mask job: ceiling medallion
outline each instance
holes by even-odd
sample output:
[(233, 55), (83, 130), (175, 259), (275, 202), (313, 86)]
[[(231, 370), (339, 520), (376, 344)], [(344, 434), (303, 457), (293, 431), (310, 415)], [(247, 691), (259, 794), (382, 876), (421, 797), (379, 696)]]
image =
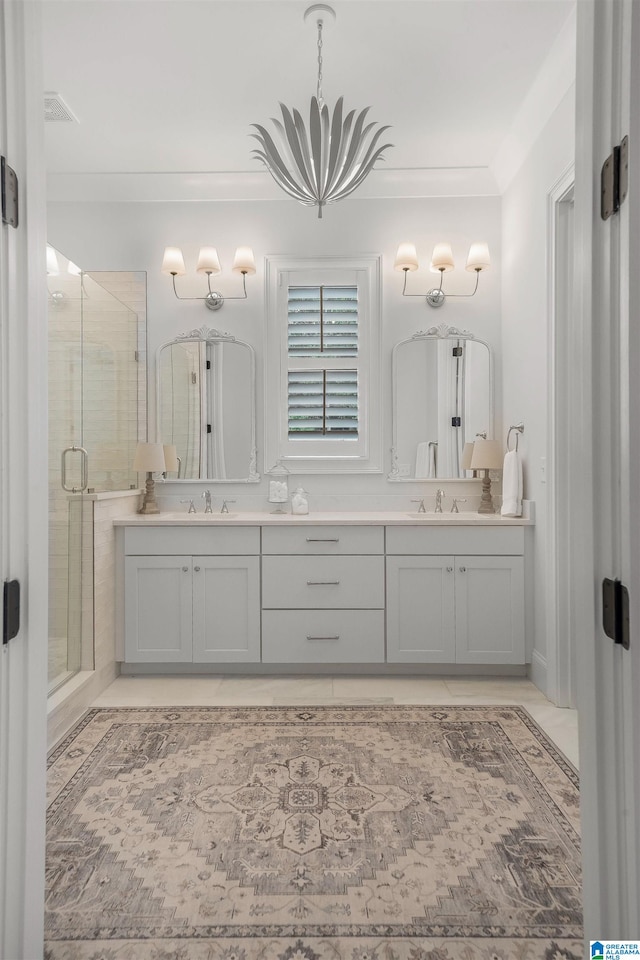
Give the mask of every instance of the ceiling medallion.
[(318, 217), (322, 218), (324, 205), (343, 199), (356, 189), (367, 177), (375, 163), (392, 144), (377, 145), (388, 126), (381, 126), (374, 134), (375, 122), (364, 125), (369, 107), (360, 111), (356, 118), (356, 110), (352, 110), (343, 117), (343, 96), (338, 99), (332, 115), (322, 96), (322, 34), (324, 17), (328, 15), (335, 19), (335, 11), (326, 4), (314, 4), (305, 11), (304, 19), (316, 14), (318, 61), (317, 94), (311, 98), (308, 133), (300, 112), (280, 104), (283, 123), (272, 117), (278, 135), (275, 139), (261, 124), (252, 124), (259, 133), (250, 135), (259, 141), (261, 148), (253, 151), (253, 155), (265, 164), (276, 183), (288, 194), (303, 204), (318, 207)]

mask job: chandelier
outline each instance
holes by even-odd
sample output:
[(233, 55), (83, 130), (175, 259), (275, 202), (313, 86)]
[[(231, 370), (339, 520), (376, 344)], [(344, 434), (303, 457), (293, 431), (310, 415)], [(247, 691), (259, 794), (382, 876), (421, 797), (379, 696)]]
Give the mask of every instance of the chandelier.
[(318, 56), (317, 95), (311, 98), (308, 133), (300, 112), (294, 108), (290, 110), (281, 102), (282, 122), (272, 117), (277, 133), (276, 140), (261, 124), (252, 124), (259, 133), (250, 135), (259, 141), (261, 148), (253, 151), (253, 155), (264, 163), (276, 183), (288, 194), (303, 204), (318, 207), (318, 217), (322, 218), (324, 205), (343, 199), (354, 191), (366, 178), (377, 161), (391, 144), (378, 145), (382, 135), (390, 126), (381, 126), (374, 134), (375, 122), (364, 125), (370, 108), (364, 108), (357, 116), (354, 109), (343, 116), (343, 97), (338, 98), (332, 116), (322, 94), (322, 45), (323, 15), (328, 14), (335, 19), (335, 12), (327, 4), (314, 4), (305, 11), (304, 20), (317, 13), (317, 44)]

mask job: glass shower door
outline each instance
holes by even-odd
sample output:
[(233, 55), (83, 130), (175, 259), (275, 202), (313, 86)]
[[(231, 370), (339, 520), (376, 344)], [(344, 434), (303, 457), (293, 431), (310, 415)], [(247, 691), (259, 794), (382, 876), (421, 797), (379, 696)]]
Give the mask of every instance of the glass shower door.
[(88, 485), (87, 459), (83, 443), (82, 278), (70, 272), (61, 255), (48, 248), (49, 342), (49, 650), (48, 676), (50, 693), (81, 668), (82, 646), (82, 569), (85, 501), (81, 490)]

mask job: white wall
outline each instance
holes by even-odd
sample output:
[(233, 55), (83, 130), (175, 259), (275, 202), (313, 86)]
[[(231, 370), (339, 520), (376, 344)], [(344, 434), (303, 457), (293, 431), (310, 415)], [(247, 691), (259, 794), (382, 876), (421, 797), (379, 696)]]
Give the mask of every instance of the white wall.
[(548, 282), (548, 197), (554, 185), (574, 160), (575, 142), (574, 117), (574, 90), (572, 86), (551, 116), (523, 165), (503, 196), (502, 329), (503, 420), (505, 427), (523, 421), (526, 428), (519, 442), (524, 464), (525, 498), (536, 501), (536, 524), (533, 537), (534, 546), (533, 569), (535, 588), (533, 615), (535, 619), (532, 674), (537, 683), (546, 690), (547, 641), (545, 617), (546, 606), (548, 487), (542, 476), (542, 460), (546, 459), (546, 473), (551, 470), (551, 451), (548, 445), (548, 384), (550, 362)]
[[(327, 256), (383, 253), (383, 310), (382, 365), (384, 473), (375, 476), (304, 477), (304, 485), (313, 496), (351, 494), (366, 509), (360, 495), (425, 495), (429, 482), (396, 485), (385, 480), (390, 467), (391, 422), (390, 399), (390, 350), (396, 340), (441, 322), (470, 330), (490, 343), (496, 352), (496, 411), (501, 411), (500, 343), (501, 209), (499, 197), (439, 198), (395, 200), (347, 200), (326, 208), (323, 220), (317, 220), (316, 212), (284, 197), (278, 201), (139, 203), (49, 203), (49, 242), (87, 270), (145, 270), (148, 274), (148, 336), (151, 385), (154, 381), (155, 351), (159, 344), (177, 334), (206, 324), (249, 341), (256, 348), (258, 379), (258, 470), (264, 473), (262, 416), (264, 313), (264, 256), (271, 255)], [(422, 299), (401, 298), (403, 274), (392, 271), (398, 242), (413, 239), (425, 268), (409, 276), (409, 288), (425, 293), (435, 282), (426, 267), (435, 241), (449, 239), (460, 267), (445, 280), (452, 292), (466, 292), (473, 287), (473, 277), (463, 269), (470, 241), (483, 239), (490, 244), (493, 267), (480, 278), (480, 289), (475, 299), (450, 301), (437, 311), (427, 307)], [(240, 292), (239, 278), (229, 272), (235, 246), (245, 243), (254, 247), (258, 269), (257, 276), (247, 278), (248, 302), (228, 302), (219, 313), (210, 313), (200, 302), (180, 303), (173, 296), (170, 279), (159, 272), (165, 245), (182, 246), (190, 275), (177, 281), (183, 296), (201, 294), (204, 280), (193, 272), (200, 245), (216, 245), (224, 268), (214, 285), (229, 296)], [(258, 486), (222, 486), (215, 492), (226, 496), (259, 495), (266, 507), (267, 477)], [(151, 400), (150, 437), (155, 435), (155, 409)], [(183, 484), (172, 492), (184, 496)], [(502, 433), (502, 423), (496, 423), (496, 436)]]

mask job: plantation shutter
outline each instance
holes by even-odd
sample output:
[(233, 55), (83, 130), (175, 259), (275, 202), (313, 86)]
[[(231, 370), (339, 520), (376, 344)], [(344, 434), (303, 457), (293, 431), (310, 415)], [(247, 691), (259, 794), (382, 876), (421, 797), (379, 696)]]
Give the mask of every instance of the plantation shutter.
[[(354, 358), (358, 356), (358, 285), (340, 286), (319, 285), (315, 286), (290, 286), (288, 290), (288, 354), (290, 359), (288, 377), (288, 430), (290, 438), (315, 437), (358, 437), (358, 371), (330, 362), (330, 358)], [(307, 358), (302, 369), (295, 369), (295, 358)]]

